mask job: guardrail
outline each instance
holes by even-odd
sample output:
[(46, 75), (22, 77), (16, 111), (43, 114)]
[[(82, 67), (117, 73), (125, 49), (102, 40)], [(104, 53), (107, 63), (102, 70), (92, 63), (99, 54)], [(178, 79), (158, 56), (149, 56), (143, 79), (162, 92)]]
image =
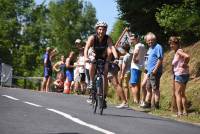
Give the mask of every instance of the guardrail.
[[(38, 89), (40, 89), (41, 82), (43, 79), (43, 77), (27, 77), (18, 76), (14, 76), (10, 77), (6, 77), (7, 78), (2, 81), (1, 82), (1, 86), (8, 86), (4, 84), (10, 79), (20, 79), (24, 80), (24, 85), (23, 83), (24, 86), (23, 87), (24, 89), (27, 88), (27, 81), (33, 81), (31, 82), (38, 81), (36, 82), (40, 83)], [(9, 87), (13, 87), (13, 80), (12, 82), (9, 86)], [(2, 74), (1, 73), (1, 77), (5, 77), (6, 76)]]
[(24, 80), (24, 84), (23, 88), (26, 89), (27, 87), (27, 81), (33, 81), (31, 82), (37, 81), (39, 83), (38, 88), (39, 90), (41, 86), (41, 82), (43, 79), (43, 77), (27, 77), (17, 76), (13, 76), (13, 79), (20, 79)]

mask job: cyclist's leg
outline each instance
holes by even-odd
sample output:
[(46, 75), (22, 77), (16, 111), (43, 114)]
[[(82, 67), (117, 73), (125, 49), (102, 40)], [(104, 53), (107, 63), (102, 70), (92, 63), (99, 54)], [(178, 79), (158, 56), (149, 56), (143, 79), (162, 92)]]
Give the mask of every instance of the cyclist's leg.
[(94, 84), (95, 68), (95, 64), (93, 63), (91, 63), (90, 66), (89, 72), (90, 80), (88, 88), (91, 89), (93, 88)]
[(107, 48), (107, 57), (105, 57), (105, 62), (106, 60), (104, 67), (104, 108), (106, 108), (107, 107), (106, 100), (108, 89), (108, 77), (107, 79), (108, 71), (109, 63), (111, 60), (112, 53), (111, 49)]

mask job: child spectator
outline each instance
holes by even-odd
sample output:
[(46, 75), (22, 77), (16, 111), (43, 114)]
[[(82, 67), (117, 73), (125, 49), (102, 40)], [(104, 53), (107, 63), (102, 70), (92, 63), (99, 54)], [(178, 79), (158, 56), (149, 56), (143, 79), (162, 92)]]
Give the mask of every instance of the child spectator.
[(53, 84), (54, 84), (56, 91), (57, 92), (63, 92), (64, 88), (64, 82), (65, 78), (63, 73), (58, 73), (57, 78), (54, 82)]

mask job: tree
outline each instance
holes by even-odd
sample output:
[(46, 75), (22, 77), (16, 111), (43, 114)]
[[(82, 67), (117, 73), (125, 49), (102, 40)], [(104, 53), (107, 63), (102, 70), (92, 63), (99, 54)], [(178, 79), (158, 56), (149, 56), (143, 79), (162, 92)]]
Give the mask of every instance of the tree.
[(116, 43), (118, 39), (122, 33), (126, 26), (126, 25), (125, 21), (123, 21), (119, 19), (118, 19), (114, 25), (112, 30), (111, 34), (110, 34), (112, 38), (114, 43)]
[(164, 32), (163, 28), (158, 24), (155, 15), (157, 11), (158, 13), (158, 8), (162, 6), (163, 4), (167, 4), (172, 5), (170, 4), (180, 3), (180, 0), (158, 0), (160, 1), (154, 0), (116, 0), (118, 4), (118, 9), (120, 13), (120, 18), (125, 21), (127, 21), (129, 24), (130, 30), (136, 32), (140, 34), (145, 34), (150, 31), (155, 33), (157, 34), (159, 39), (164, 38), (163, 36)]
[(57, 46), (60, 52), (63, 53), (67, 53), (69, 50), (74, 49), (73, 45), (76, 38), (86, 38), (90, 33), (94, 31), (94, 26), (96, 22), (96, 12), (91, 3), (83, 3), (82, 1), (76, 0), (60, 0), (56, 2), (50, 2), (49, 7), (50, 14), (49, 19), (49, 26), (51, 29), (51, 42), (52, 46)]
[(13, 66), (14, 71), (14, 75), (21, 76), (42, 76), (43, 70), (43, 54), (47, 46), (52, 46), (57, 47), (61, 54), (66, 54), (70, 49), (74, 49), (73, 45), (76, 38), (84, 39), (90, 34), (94, 31), (94, 26), (97, 20), (96, 17), (96, 12), (91, 3), (78, 0), (61, 0), (54, 2), (50, 2), (48, 6), (43, 3), (40, 5), (35, 5), (34, 0), (0, 0), (0, 12), (1, 10), (0, 19), (0, 57), (4, 63), (7, 63)]
[(164, 28), (166, 32), (167, 33), (172, 33), (183, 37), (184, 38), (191, 39), (189, 40), (196, 38), (194, 37), (199, 37), (200, 33), (200, 23), (199, 25), (200, 19), (200, 2), (197, 0), (183, 0), (183, 2), (179, 4), (168, 5), (166, 4), (159, 8), (159, 12), (156, 13), (156, 19), (160, 26)]

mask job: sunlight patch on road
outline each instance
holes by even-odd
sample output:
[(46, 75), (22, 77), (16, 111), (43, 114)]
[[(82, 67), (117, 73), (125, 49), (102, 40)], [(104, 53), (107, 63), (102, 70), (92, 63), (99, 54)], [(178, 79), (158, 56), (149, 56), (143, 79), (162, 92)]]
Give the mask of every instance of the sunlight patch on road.
[(73, 117), (70, 115), (60, 111), (53, 109), (51, 109), (47, 108), (47, 110), (51, 111), (60, 115), (64, 116), (64, 117), (73, 121), (84, 126), (86, 126), (97, 131), (107, 134), (115, 134), (115, 133), (101, 128), (97, 126), (87, 123), (77, 118)]

